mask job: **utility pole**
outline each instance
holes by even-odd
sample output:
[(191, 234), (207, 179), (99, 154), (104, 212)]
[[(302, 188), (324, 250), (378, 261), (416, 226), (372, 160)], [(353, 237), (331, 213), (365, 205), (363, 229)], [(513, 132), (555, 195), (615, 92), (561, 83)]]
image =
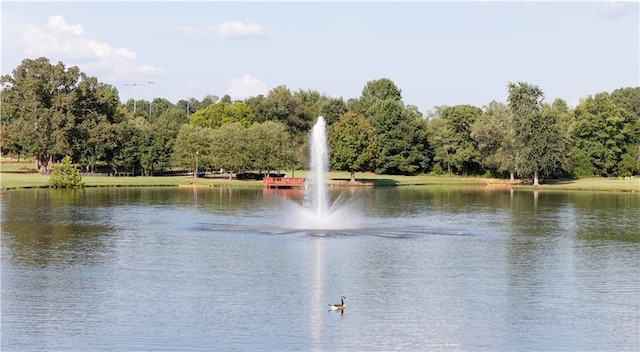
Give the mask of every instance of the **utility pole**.
[[(126, 83), (125, 86), (133, 86), (134, 88), (134, 93), (133, 95), (134, 105), (133, 113), (135, 116), (137, 103), (136, 97), (136, 93), (137, 89), (136, 87), (141, 86), (146, 86), (151, 84), (155, 85), (157, 83), (153, 81), (149, 81), (147, 82), (138, 82)], [(151, 109), (152, 101), (150, 101), (149, 114), (151, 117), (152, 107)]]
[(132, 82), (134, 83), (126, 83), (125, 86), (133, 86), (134, 88), (134, 92), (133, 96), (134, 104), (133, 114), (135, 115), (136, 111), (136, 93), (137, 89), (135, 87), (145, 85), (142, 83)]
[[(153, 97), (150, 98), (149, 107), (149, 116), (151, 119), (152, 115), (152, 107)], [(148, 83), (147, 81), (147, 85), (154, 85), (157, 83), (153, 81), (149, 81)]]

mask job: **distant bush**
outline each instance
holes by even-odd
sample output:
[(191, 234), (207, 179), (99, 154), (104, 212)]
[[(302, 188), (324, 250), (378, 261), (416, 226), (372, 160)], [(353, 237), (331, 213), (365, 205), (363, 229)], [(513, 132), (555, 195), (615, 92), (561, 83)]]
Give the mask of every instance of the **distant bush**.
[(52, 171), (49, 179), (49, 183), (51, 187), (56, 188), (80, 188), (84, 186), (80, 173), (76, 166), (72, 164), (70, 156), (65, 156), (60, 163), (55, 165)]
[(440, 164), (441, 163), (435, 163), (432, 169), (428, 174), (428, 175), (435, 176), (443, 175), (447, 172), (445, 172)]

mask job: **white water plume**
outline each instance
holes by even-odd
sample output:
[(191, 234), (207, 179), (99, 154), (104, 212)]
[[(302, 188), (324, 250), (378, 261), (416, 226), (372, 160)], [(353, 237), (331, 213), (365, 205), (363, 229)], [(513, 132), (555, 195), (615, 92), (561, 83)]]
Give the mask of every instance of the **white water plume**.
[(291, 224), (294, 229), (320, 231), (324, 230), (337, 231), (347, 229), (354, 229), (359, 227), (358, 217), (346, 206), (348, 202), (339, 202), (340, 196), (331, 204), (328, 189), (328, 151), (326, 131), (326, 125), (323, 117), (319, 116), (312, 130), (310, 145), (310, 173), (304, 185), (304, 197), (302, 207), (297, 207)]

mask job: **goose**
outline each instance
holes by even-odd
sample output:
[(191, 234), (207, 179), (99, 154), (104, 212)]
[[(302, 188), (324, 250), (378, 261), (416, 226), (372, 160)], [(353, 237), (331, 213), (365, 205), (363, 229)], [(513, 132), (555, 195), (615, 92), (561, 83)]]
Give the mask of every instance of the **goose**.
[(344, 296), (341, 296), (341, 304), (335, 304), (331, 305), (330, 303), (329, 308), (331, 310), (344, 310), (346, 306), (345, 306), (344, 302), (345, 298)]

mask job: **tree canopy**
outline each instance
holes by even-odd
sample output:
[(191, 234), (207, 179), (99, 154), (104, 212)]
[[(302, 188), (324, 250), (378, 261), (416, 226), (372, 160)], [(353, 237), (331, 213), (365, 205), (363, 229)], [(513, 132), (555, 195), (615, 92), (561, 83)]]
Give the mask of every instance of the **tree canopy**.
[(523, 82), (508, 84), (508, 103), (513, 118), (515, 162), (515, 169), (517, 173), (526, 177), (533, 176), (533, 184), (538, 186), (540, 174), (547, 176), (561, 167), (566, 149), (566, 145), (558, 123), (557, 117), (552, 109), (543, 107), (544, 93), (538, 86)]
[(211, 104), (204, 108), (197, 111), (189, 117), (190, 123), (196, 126), (205, 127), (210, 127), (216, 129), (228, 124), (237, 122), (246, 127), (247, 127), (253, 123), (255, 119), (255, 114), (251, 108), (246, 104), (238, 101), (233, 103), (225, 101), (221, 101), (223, 102)]
[(389, 78), (378, 78), (366, 82), (359, 97), (332, 97), (310, 89), (292, 91), (284, 85), (276, 86), (266, 94), (235, 101), (229, 96), (208, 94), (200, 100), (190, 97), (173, 103), (162, 97), (147, 100), (129, 100), (122, 104), (115, 88), (60, 62), (53, 64), (42, 58), (26, 59), (9, 74), (3, 76), (0, 111), (1, 153), (33, 159), (37, 170), (44, 173), (51, 171), (53, 163), (68, 155), (73, 163), (86, 172), (124, 173), (130, 175), (152, 175), (167, 169), (196, 167), (267, 172), (284, 168), (307, 168), (306, 144), (311, 127), (317, 116), (323, 115), (330, 131), (331, 164), (334, 169), (395, 174), (439, 173), (445, 170), (453, 174), (531, 177), (536, 185), (540, 178), (603, 176), (630, 176), (640, 174), (640, 87), (623, 87), (610, 92), (599, 92), (584, 98), (574, 108), (558, 97), (549, 105), (540, 87), (526, 82), (508, 83), (504, 103), (493, 101), (481, 109), (470, 105), (438, 106), (423, 115), (415, 105), (403, 103), (402, 90)]
[(1, 78), (3, 89), (2, 100), (3, 124), (8, 122), (7, 131), (11, 148), (16, 152), (35, 156), (38, 163), (38, 169), (44, 173), (50, 171), (52, 159), (56, 156), (72, 154), (74, 150), (85, 150), (84, 139), (76, 138), (78, 133), (86, 132), (86, 128), (102, 128), (106, 125), (100, 122), (111, 122), (116, 121), (119, 103), (117, 92), (113, 87), (99, 83), (94, 77), (88, 77), (75, 66), (68, 68), (62, 63), (52, 64), (45, 57), (33, 60), (27, 58), (13, 71), (12, 75), (6, 75)]
[(331, 126), (329, 136), (330, 162), (333, 169), (340, 170), (349, 171), (351, 176), (351, 181), (355, 181), (355, 172), (368, 171), (373, 170), (378, 152), (378, 148), (375, 131), (364, 117), (352, 112), (347, 112), (335, 123)]

